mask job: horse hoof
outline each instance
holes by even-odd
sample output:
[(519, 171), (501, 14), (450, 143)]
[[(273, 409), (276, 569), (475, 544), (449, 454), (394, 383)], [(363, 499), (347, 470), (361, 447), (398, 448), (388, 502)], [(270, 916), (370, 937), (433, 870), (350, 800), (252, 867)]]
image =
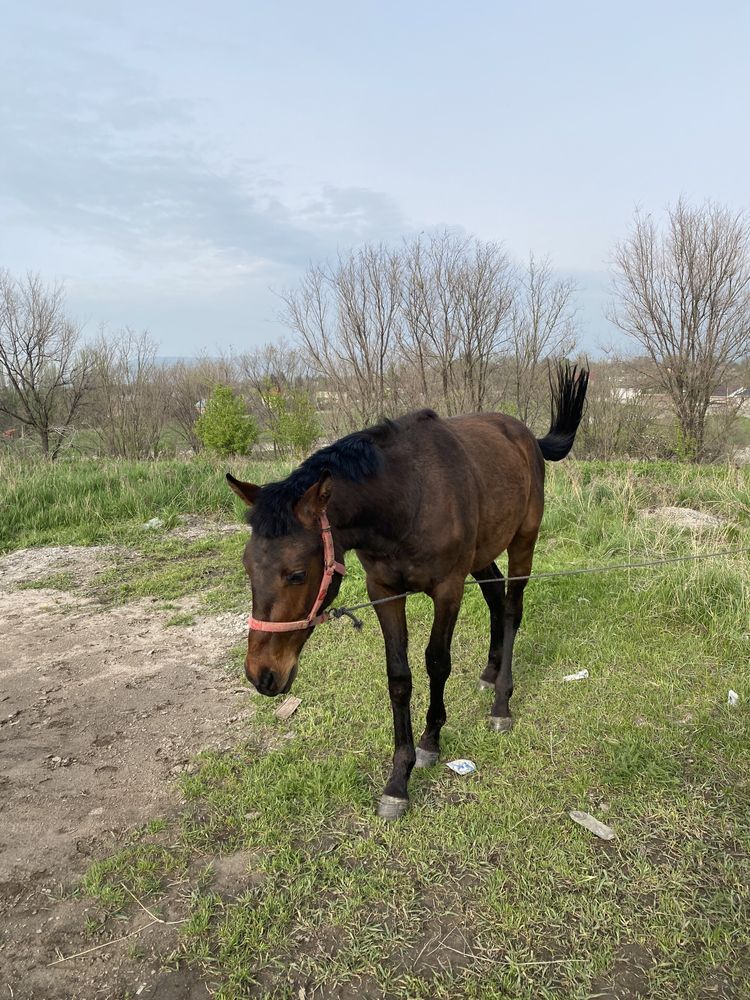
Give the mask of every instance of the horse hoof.
[(438, 760), (438, 752), (434, 751), (427, 751), (417, 746), (416, 753), (415, 768), (423, 768), (430, 767), (436, 764)]
[(489, 716), (489, 728), (495, 732), (508, 732), (513, 728), (514, 720), (510, 717)]
[(383, 794), (379, 801), (377, 809), (377, 815), (386, 820), (394, 820), (400, 818), (408, 808), (409, 800)]
[(495, 690), (495, 684), (482, 679), (480, 679), (478, 683), (478, 691), (481, 692), (488, 690)]

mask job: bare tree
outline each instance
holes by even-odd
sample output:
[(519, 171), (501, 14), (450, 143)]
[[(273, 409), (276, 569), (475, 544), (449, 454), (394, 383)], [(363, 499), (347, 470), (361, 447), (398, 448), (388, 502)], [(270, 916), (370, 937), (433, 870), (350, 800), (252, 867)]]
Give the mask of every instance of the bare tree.
[(91, 362), (89, 353), (79, 348), (80, 330), (66, 315), (63, 287), (45, 285), (40, 276), (32, 274), (17, 280), (4, 270), (0, 275), (0, 366), (9, 390), (0, 396), (0, 410), (29, 428), (38, 435), (43, 454), (52, 459), (56, 458), (82, 404), (90, 382)]
[(250, 408), (255, 412), (264, 428), (271, 430), (276, 426), (277, 418), (273, 403), (276, 394), (282, 393), (289, 388), (296, 385), (308, 375), (300, 350), (283, 339), (273, 343), (266, 344), (252, 351), (239, 354), (235, 359), (238, 372), (250, 399)]
[(303, 353), (336, 401), (330, 415), (336, 431), (422, 404), (451, 415), (467, 411), (480, 412), (500, 404), (499, 365), (515, 352), (513, 380), (528, 411), (532, 384), (541, 360), (573, 346), (570, 282), (555, 280), (549, 261), (538, 264), (532, 258), (525, 282), (500, 245), (445, 231), (406, 242), (397, 250), (368, 245), (330, 267), (311, 267), (297, 290), (284, 294), (285, 320), (298, 337)]
[(615, 248), (613, 284), (615, 299), (609, 317), (622, 330), (641, 345), (653, 363), (654, 383), (669, 397), (679, 424), (683, 453), (697, 460), (703, 459), (706, 418), (712, 387), (724, 378), (731, 365), (747, 354), (750, 347), (750, 226), (744, 214), (709, 202), (693, 208), (682, 199), (668, 209), (666, 230), (662, 231), (651, 217), (636, 213), (632, 232)]
[(499, 244), (473, 240), (448, 232), (431, 236), (419, 238), (405, 247), (401, 304), (405, 320), (398, 340), (402, 356), (415, 372), (422, 402), (453, 414), (466, 409), (481, 411), (491, 404), (490, 366), (505, 342), (514, 296), (514, 269)]
[(157, 346), (147, 332), (135, 333), (129, 327), (112, 334), (102, 329), (93, 351), (95, 390), (94, 401), (95, 428), (108, 453), (123, 458), (153, 458), (158, 454), (161, 436), (169, 416), (172, 399), (172, 385), (168, 370), (159, 364), (156, 358)]
[(283, 294), (285, 323), (297, 334), (314, 372), (323, 378), (337, 398), (332, 414), (335, 430), (372, 421), (396, 408), (391, 381), (400, 299), (399, 279), (400, 261), (398, 253), (381, 246), (366, 246), (347, 258), (340, 258), (335, 267), (323, 266), (311, 267), (298, 290)]
[(254, 390), (259, 391), (270, 383), (279, 388), (294, 383), (307, 374), (301, 353), (296, 347), (290, 344), (283, 338), (273, 343), (267, 343), (252, 351), (238, 354), (234, 360), (239, 374)]
[(510, 331), (510, 347), (511, 391), (518, 418), (529, 425), (536, 419), (542, 398), (546, 403), (547, 387), (547, 374), (546, 359), (570, 355), (575, 349), (577, 341), (572, 306), (572, 298), (575, 288), (572, 280), (556, 278), (549, 257), (538, 261), (531, 253), (525, 273), (521, 274), (511, 316)]

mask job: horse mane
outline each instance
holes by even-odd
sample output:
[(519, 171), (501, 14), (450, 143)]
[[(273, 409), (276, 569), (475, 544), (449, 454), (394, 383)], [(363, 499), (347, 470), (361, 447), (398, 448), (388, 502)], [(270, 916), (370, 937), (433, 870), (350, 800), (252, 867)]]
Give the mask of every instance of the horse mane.
[(384, 461), (381, 445), (415, 421), (436, 418), (434, 411), (422, 410), (395, 421), (386, 419), (382, 423), (346, 436), (312, 454), (284, 480), (265, 485), (260, 490), (253, 507), (248, 510), (247, 519), (253, 531), (262, 537), (275, 538), (289, 534), (301, 526), (294, 515), (294, 506), (307, 490), (326, 472), (333, 477), (357, 483), (364, 481), (382, 471)]

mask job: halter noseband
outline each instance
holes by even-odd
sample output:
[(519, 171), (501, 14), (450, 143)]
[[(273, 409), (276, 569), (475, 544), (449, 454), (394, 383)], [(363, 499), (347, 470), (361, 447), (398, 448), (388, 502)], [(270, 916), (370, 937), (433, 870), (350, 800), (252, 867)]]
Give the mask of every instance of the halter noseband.
[(282, 632), (306, 629), (326, 621), (330, 618), (329, 613), (325, 612), (318, 613), (325, 601), (334, 573), (339, 573), (342, 577), (347, 573), (344, 565), (336, 560), (330, 525), (326, 513), (322, 512), (320, 519), (321, 534), (324, 550), (324, 571), (319, 590), (312, 608), (306, 619), (290, 622), (275, 622), (258, 620), (251, 616), (248, 623), (250, 629), (266, 632)]

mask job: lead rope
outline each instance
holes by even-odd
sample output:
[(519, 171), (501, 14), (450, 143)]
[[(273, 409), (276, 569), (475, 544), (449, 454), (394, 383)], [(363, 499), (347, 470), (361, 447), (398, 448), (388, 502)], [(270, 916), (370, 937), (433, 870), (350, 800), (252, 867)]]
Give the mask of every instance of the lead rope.
[[(580, 575), (649, 568), (656, 566), (745, 554), (750, 553), (750, 547), (743, 547), (738, 549), (673, 557), (663, 559), (623, 564), (613, 564), (604, 566), (579, 568), (557, 571), (548, 571), (520, 576), (496, 578), (485, 580), (466, 580), (464, 586), (505, 583), (544, 579), (552, 579)], [(329, 619), (349, 618), (357, 631), (363, 629), (363, 622), (353, 612), (398, 600), (418, 592), (408, 591), (399, 594), (347, 607), (332, 608), (328, 610)]]

